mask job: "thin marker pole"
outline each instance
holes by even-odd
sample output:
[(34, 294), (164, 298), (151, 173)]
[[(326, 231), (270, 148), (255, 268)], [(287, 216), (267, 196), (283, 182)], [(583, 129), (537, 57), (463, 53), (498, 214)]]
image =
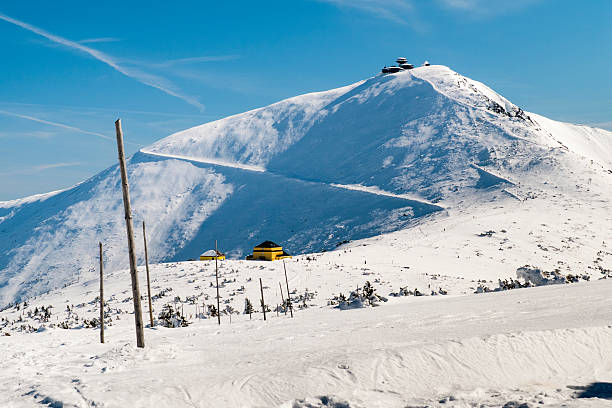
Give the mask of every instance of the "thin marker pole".
[(261, 296), (261, 303), (264, 320), (265, 322), (266, 318), (266, 314), (264, 298), (263, 287), (262, 280), (263, 279), (259, 278), (260, 282)]
[(99, 250), (100, 272), (100, 342), (103, 343), (105, 342), (104, 335), (104, 301), (103, 278), (103, 249), (102, 244), (103, 243), (99, 242)]
[(279, 280), (279, 285), (281, 296), (282, 304), (285, 305), (284, 309), (284, 313), (286, 316), (287, 312), (287, 304), (286, 304), (284, 299), (282, 286), (280, 281)]
[(288, 301), (287, 303), (290, 310), (291, 318), (293, 318), (293, 311), (289, 288), (287, 274), (285, 262), (284, 258), (283, 260), (284, 274), (285, 274), (287, 290), (288, 297)]
[(145, 259), (146, 271), (147, 281), (148, 303), (149, 308), (150, 324), (150, 328), (154, 327), (153, 311), (152, 304), (151, 294), (150, 275), (148, 259), (148, 254), (146, 234), (145, 224), (144, 220), (142, 224), (143, 228), (143, 235), (144, 243)]
[(217, 239), (215, 242), (215, 270), (216, 282), (217, 302), (217, 312), (218, 322), (219, 326), (221, 324), (220, 313), (220, 301), (219, 290), (218, 269), (218, 258), (217, 253), (218, 255), (217, 244)]
[(134, 247), (134, 238), (130, 199), (129, 194), (129, 189), (125, 159), (123, 141), (123, 136), (121, 126), (121, 120), (117, 119), (115, 123), (118, 154), (122, 184), (123, 197), (128, 244), (128, 248), (130, 267), (131, 282), (133, 298), (136, 333), (137, 343), (137, 347), (144, 348), (144, 335), (142, 314), (142, 310), (138, 280), (136, 259)]

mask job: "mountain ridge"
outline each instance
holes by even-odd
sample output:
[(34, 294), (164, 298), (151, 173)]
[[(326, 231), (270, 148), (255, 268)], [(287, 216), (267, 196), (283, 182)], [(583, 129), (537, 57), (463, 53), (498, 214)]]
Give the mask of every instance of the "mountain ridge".
[[(356, 240), (417, 225), (435, 213), (445, 213), (448, 208), (469, 208), (468, 202), (511, 199), (530, 196), (529, 187), (535, 192), (551, 181), (567, 188), (574, 181), (576, 168), (587, 169), (602, 178), (611, 166), (612, 132), (564, 124), (524, 111), (479, 82), (468, 79), (443, 66), (432, 66), (368, 79), (328, 91), (306, 94), (179, 132), (157, 141), (129, 158), (128, 165), (135, 221), (147, 220), (150, 260), (156, 262), (195, 258), (217, 239), (230, 257), (243, 258), (256, 242), (271, 238), (292, 252), (301, 253), (332, 249), (340, 242)], [(103, 241), (108, 271), (124, 268), (127, 260), (117, 165), (111, 167), (67, 190), (0, 203), (0, 305), (17, 300), (93, 275), (98, 261), (91, 248)], [(509, 194), (497, 196), (498, 190)]]

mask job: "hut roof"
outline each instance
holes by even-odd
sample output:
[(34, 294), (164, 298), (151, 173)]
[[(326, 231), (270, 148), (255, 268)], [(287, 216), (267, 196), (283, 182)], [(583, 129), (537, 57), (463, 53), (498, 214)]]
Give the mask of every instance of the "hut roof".
[[(201, 254), (200, 256), (209, 257), (214, 257), (215, 255), (215, 250), (213, 249), (211, 249)], [(222, 256), (223, 254), (221, 252), (217, 251), (216, 256)]]
[(263, 242), (256, 246), (256, 248), (270, 248), (281, 247), (281, 245), (279, 245), (269, 240), (267, 240)]

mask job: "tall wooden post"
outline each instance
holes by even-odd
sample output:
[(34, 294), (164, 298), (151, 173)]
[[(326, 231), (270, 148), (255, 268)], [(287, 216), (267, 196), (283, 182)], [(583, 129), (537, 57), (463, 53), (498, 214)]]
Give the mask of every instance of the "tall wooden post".
[(293, 317), (293, 310), (292, 305), (289, 288), (287, 274), (286, 267), (284, 259), (283, 258), (284, 275), (285, 273), (287, 292), (288, 297), (287, 304), (290, 311), (291, 317), (292, 319)]
[(148, 303), (149, 309), (150, 323), (150, 327), (154, 327), (154, 323), (153, 314), (151, 294), (150, 277), (149, 265), (148, 260), (148, 255), (147, 242), (145, 224), (144, 220), (142, 224), (143, 230), (144, 247), (145, 257), (146, 273), (147, 281)]
[(134, 238), (129, 191), (123, 141), (123, 136), (121, 126), (121, 120), (117, 119), (115, 123), (118, 154), (122, 183), (123, 198), (127, 233), (130, 268), (131, 282), (134, 307), (137, 347), (144, 348), (144, 331), (142, 315), (142, 310), (136, 263), (136, 259), (134, 247)]
[(100, 272), (100, 342), (103, 343), (105, 342), (104, 337), (104, 301), (103, 278), (103, 248), (101, 242), (99, 242), (99, 250)]
[(220, 299), (219, 290), (218, 269), (218, 258), (217, 241), (215, 241), (215, 270), (216, 282), (217, 302), (217, 310), (218, 324), (220, 325), (221, 321), (220, 316)]
[(261, 303), (264, 320), (265, 322), (266, 318), (266, 314), (264, 298), (263, 287), (262, 280), (263, 279), (259, 278), (260, 282), (261, 296)]
[(282, 303), (284, 306), (284, 313), (286, 316), (287, 312), (288, 304), (286, 303), (284, 298), (283, 293), (281, 282), (279, 280), (279, 285), (281, 296)]

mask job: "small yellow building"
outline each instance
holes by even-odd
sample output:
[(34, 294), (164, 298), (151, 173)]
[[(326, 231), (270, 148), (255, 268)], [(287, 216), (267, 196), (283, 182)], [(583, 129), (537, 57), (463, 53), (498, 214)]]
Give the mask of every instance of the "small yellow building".
[(201, 261), (210, 260), (215, 260), (215, 254), (217, 260), (225, 260), (225, 255), (222, 253), (213, 249), (207, 251), (200, 255), (200, 259)]
[(272, 261), (287, 258), (291, 258), (292, 256), (284, 251), (281, 246), (273, 242), (268, 240), (254, 247), (253, 254), (246, 257), (247, 260), (261, 260)]

